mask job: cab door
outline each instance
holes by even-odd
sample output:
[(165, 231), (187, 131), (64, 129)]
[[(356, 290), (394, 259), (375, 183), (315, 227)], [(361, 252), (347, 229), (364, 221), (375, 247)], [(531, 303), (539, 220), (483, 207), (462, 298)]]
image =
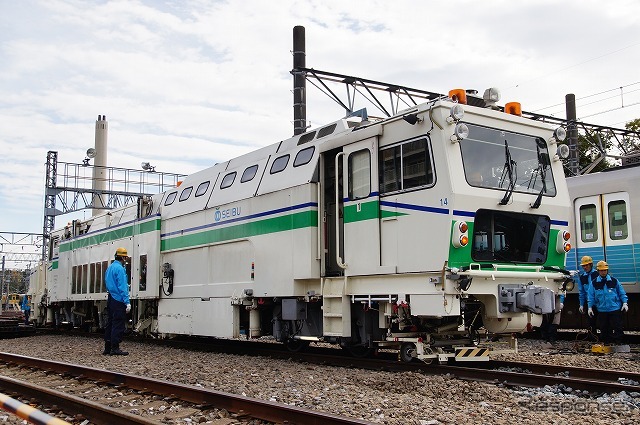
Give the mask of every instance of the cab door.
[(346, 266), (345, 272), (346, 276), (386, 273), (391, 271), (381, 266), (380, 235), (380, 210), (378, 184), (378, 137), (372, 137), (343, 147), (342, 165), (344, 181), (342, 185), (344, 209), (344, 262)]

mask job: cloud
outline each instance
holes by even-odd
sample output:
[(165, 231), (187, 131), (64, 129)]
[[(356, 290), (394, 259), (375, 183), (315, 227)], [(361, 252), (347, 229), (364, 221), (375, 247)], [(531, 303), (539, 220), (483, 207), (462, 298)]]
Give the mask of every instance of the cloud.
[[(81, 162), (94, 140), (94, 120), (98, 114), (106, 114), (109, 121), (109, 165), (137, 169), (142, 161), (149, 161), (161, 171), (189, 173), (287, 138), (292, 134), (292, 27), (306, 26), (307, 67), (444, 93), (453, 88), (502, 88), (503, 101), (520, 100), (525, 111), (560, 104), (540, 112), (563, 114), (564, 94), (587, 95), (637, 82), (640, 41), (640, 2), (622, 0), (602, 2), (573, 0), (560, 3), (544, 0), (478, 2), (469, 0), (439, 3), (407, 1), (242, 1), (129, 1), (32, 0), (0, 3), (0, 148), (4, 154), (0, 180), (0, 220), (5, 230), (38, 232), (42, 227), (46, 151), (57, 150), (61, 162)], [(630, 91), (619, 97), (615, 92), (579, 109), (578, 114), (593, 114), (594, 123), (613, 124), (640, 116), (638, 92)], [(308, 84), (308, 118), (314, 128), (338, 119), (345, 111)]]

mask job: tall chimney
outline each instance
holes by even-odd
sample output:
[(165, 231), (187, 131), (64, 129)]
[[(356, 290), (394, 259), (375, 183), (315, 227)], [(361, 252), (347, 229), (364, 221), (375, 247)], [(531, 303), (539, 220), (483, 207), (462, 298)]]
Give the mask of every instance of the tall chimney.
[(305, 27), (296, 25), (293, 29), (293, 68), (292, 73), (294, 78), (293, 97), (294, 119), (294, 135), (303, 134), (306, 130), (306, 80), (304, 71), (298, 70), (306, 67), (305, 34)]
[(94, 216), (105, 210), (105, 198), (102, 192), (106, 190), (107, 184), (107, 147), (108, 125), (105, 115), (98, 115), (95, 127), (95, 149), (96, 153), (94, 159), (92, 187), (93, 191), (100, 191), (100, 194), (94, 196), (94, 203), (93, 214)]

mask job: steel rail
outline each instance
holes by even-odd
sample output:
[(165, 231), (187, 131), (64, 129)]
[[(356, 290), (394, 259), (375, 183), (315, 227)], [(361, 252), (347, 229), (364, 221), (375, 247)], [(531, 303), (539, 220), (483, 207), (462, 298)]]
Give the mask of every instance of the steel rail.
[(279, 423), (286, 421), (291, 424), (320, 425), (371, 425), (368, 421), (331, 414), (277, 403), (173, 382), (99, 369), (78, 365), (6, 353), (0, 353), (0, 361), (28, 366), (41, 369), (46, 369), (79, 377), (127, 387), (132, 389), (170, 396), (199, 405), (208, 405), (233, 412), (243, 411), (248, 416), (270, 422)]
[[(157, 425), (162, 422), (151, 420), (126, 412), (114, 409), (96, 402), (69, 394), (51, 389), (40, 387), (27, 382), (4, 376), (0, 376), (0, 388), (18, 394), (22, 397), (32, 398), (45, 405), (55, 405), (63, 411), (69, 414), (73, 411), (73, 415), (80, 414), (92, 423), (100, 425), (111, 425), (115, 424), (132, 425)], [(59, 423), (57, 422), (50, 422), (53, 424)]]

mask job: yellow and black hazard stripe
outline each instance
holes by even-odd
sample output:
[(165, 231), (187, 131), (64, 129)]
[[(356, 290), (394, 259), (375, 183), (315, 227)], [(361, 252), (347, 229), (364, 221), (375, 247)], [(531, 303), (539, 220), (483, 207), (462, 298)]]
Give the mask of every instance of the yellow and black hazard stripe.
[(458, 348), (455, 355), (456, 359), (461, 358), (487, 357), (490, 353), (490, 349), (486, 348)]
[(21, 418), (38, 425), (70, 425), (68, 422), (51, 416), (26, 404), (23, 403), (4, 394), (0, 393), (0, 408), (16, 415)]

